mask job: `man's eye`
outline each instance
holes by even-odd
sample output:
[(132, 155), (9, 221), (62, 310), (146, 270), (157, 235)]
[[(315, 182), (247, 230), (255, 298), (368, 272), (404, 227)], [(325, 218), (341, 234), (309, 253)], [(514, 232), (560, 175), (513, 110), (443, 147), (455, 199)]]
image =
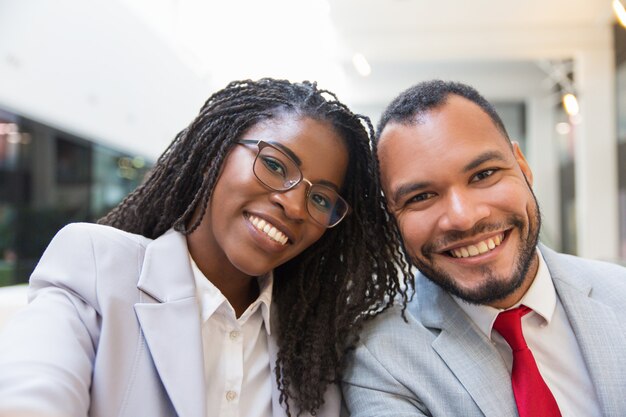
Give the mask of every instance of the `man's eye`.
[(433, 197), (436, 194), (429, 192), (424, 192), (426, 193), (421, 193), (414, 196), (413, 196), (406, 201), (406, 204), (415, 203), (425, 201)]
[(485, 179), (489, 177), (495, 173), (497, 169), (489, 169), (482, 171), (477, 174), (473, 177), (471, 182), (480, 181)]

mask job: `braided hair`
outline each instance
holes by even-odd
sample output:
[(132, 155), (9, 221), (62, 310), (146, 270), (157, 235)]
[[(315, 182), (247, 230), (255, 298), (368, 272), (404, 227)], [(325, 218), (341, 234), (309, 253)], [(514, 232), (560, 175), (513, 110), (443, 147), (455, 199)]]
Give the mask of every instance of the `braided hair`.
[(227, 155), (245, 131), (260, 122), (287, 114), (311, 118), (330, 123), (346, 144), (349, 152), (349, 163), (341, 193), (351, 206), (352, 212), (339, 225), (326, 231), (320, 239), (300, 254), (274, 270), (273, 302), (278, 309), (278, 351), (275, 376), (280, 393), (280, 399), (290, 416), (290, 405), (315, 415), (323, 403), (323, 395), (329, 384), (339, 382), (345, 366), (346, 353), (354, 347), (364, 322), (389, 307), (399, 298), (406, 304), (408, 291), (412, 284), (406, 263), (401, 254), (397, 230), (390, 225), (378, 178), (378, 164), (371, 150), (373, 128), (368, 118), (353, 113), (331, 93), (310, 82), (295, 83), (267, 78), (256, 81), (235, 81), (209, 98), (189, 126), (180, 132), (158, 160), (147, 180), (98, 222), (154, 239), (171, 228), (188, 235), (197, 228), (203, 216)]

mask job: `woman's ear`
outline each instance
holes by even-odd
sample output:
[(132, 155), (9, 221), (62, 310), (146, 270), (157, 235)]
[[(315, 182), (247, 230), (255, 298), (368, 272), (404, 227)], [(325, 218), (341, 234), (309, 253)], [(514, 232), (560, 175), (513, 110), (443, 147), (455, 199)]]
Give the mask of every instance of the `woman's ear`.
[(533, 184), (533, 175), (529, 165), (525, 157), (522, 152), (518, 142), (512, 140), (513, 152), (515, 157), (518, 164), (528, 183), (532, 186)]

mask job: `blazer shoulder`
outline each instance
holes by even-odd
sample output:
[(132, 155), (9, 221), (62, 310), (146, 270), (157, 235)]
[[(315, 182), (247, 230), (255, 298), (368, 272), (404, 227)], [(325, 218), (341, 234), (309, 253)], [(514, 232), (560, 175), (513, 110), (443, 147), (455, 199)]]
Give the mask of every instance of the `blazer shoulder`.
[(558, 253), (544, 247), (542, 247), (542, 253), (553, 278), (568, 285), (572, 285), (581, 288), (589, 288), (591, 292), (591, 296), (597, 299), (614, 300), (621, 304), (624, 297), (626, 297), (626, 268), (617, 264), (604, 261), (594, 260), (588, 259), (566, 254)]
[(127, 285), (136, 285), (136, 280), (127, 280), (129, 274), (138, 275), (145, 252), (145, 248), (151, 240), (144, 237), (125, 232), (108, 226), (85, 223), (72, 223), (58, 231), (44, 252), (30, 278), (29, 298), (33, 298), (36, 292), (40, 289), (52, 286), (66, 289), (95, 305), (98, 292), (104, 282), (117, 283), (130, 281)]
[(145, 247), (153, 240), (140, 235), (131, 233), (109, 226), (91, 223), (70, 223), (58, 231), (53, 240), (74, 240), (79, 241), (87, 239), (98, 241), (116, 243), (125, 246), (129, 246), (127, 245)]
[(594, 260), (557, 252), (543, 246), (541, 249), (542, 254), (551, 272), (564, 273), (573, 276), (584, 276), (590, 279), (615, 279), (623, 281), (626, 277), (626, 267), (606, 261)]

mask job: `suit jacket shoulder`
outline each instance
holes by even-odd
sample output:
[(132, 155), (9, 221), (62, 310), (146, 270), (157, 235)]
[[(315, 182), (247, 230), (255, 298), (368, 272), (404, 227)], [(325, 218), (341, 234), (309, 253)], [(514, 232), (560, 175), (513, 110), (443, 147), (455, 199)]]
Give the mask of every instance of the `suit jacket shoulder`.
[[(406, 308), (407, 322), (401, 319), (399, 308), (389, 310), (367, 324), (345, 375), (343, 386), (346, 404), (354, 416), (428, 415), (433, 416), (518, 416), (510, 383), (510, 376), (498, 351), (449, 295), (418, 272), (416, 278), (416, 295)], [(604, 415), (620, 417), (626, 412), (626, 402), (623, 395), (626, 390), (626, 312), (622, 307), (626, 294), (626, 270), (616, 265), (559, 254), (541, 245), (541, 250), (553, 278), (556, 290), (572, 325), (598, 393)]]
[(616, 308), (623, 305), (626, 294), (626, 268), (616, 264), (582, 258), (575, 256), (558, 253), (542, 245), (540, 248), (557, 289), (563, 291), (567, 288), (576, 289), (588, 294), (593, 299), (600, 300), (604, 303)]
[[(78, 415), (95, 417), (148, 415), (157, 416), (201, 416), (205, 407), (202, 393), (204, 381), (198, 363), (202, 363), (198, 311), (193, 294), (193, 284), (184, 237), (176, 232), (169, 232), (154, 241), (106, 226), (89, 224), (71, 224), (60, 230), (50, 243), (32, 275), (29, 288), (29, 304), (8, 323), (0, 339), (0, 413), (32, 413), (44, 416)], [(141, 289), (142, 278), (161, 299), (157, 299)], [(188, 352), (183, 356), (166, 350), (187, 347)], [(153, 335), (168, 339), (166, 344), (154, 343)], [(185, 375), (163, 370), (184, 369)], [(175, 386), (170, 390), (164, 389), (164, 381)], [(160, 362), (153, 359), (158, 355), (167, 359)], [(171, 299), (172, 303), (160, 302)]]
[[(122, 293), (119, 286), (136, 289), (137, 280), (128, 280), (130, 274), (139, 277), (146, 248), (152, 240), (147, 238), (107, 226), (85, 223), (73, 223), (62, 228), (51, 241), (31, 276), (29, 290), (29, 301), (33, 298), (34, 294), (42, 288), (51, 285), (69, 290), (94, 306), (99, 306), (98, 296), (109, 289)], [(123, 273), (114, 273), (121, 268), (125, 269)], [(100, 272), (107, 271), (106, 275)]]

